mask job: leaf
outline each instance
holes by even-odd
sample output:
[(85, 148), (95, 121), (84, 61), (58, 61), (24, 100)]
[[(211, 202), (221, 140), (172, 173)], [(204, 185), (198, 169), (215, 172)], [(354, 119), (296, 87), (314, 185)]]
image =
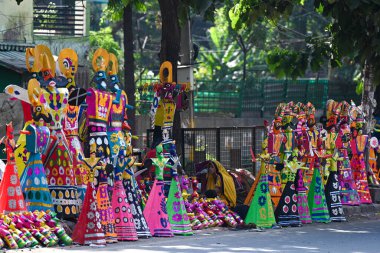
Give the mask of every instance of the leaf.
[(237, 30), (239, 27), (239, 21), (240, 19), (238, 10), (240, 5), (238, 4), (237, 4), (229, 10), (228, 14), (231, 21), (231, 26), (232, 28)]
[(357, 95), (361, 95), (363, 91), (364, 83), (365, 82), (361, 81), (359, 83), (358, 81), (356, 87), (355, 92)]

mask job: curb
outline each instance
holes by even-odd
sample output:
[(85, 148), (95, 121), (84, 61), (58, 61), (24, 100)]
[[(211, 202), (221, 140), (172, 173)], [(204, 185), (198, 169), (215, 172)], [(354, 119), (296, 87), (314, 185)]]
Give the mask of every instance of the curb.
[(343, 206), (345, 216), (348, 217), (362, 217), (375, 216), (379, 214), (380, 214), (380, 204), (362, 204), (359, 206)]

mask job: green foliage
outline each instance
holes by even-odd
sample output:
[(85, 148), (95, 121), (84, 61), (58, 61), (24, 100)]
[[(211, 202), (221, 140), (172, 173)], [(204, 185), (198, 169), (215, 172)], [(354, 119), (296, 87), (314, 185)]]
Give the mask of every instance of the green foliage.
[(116, 22), (121, 21), (123, 18), (123, 13), (124, 7), (128, 5), (128, 4), (132, 4), (137, 11), (140, 12), (144, 13), (146, 12), (150, 2), (149, 1), (145, 2), (140, 0), (110, 0), (107, 6), (103, 12), (102, 18), (101, 19), (99, 23), (104, 24), (109, 21)]
[(363, 67), (365, 63), (371, 64), (374, 68), (375, 79), (378, 83), (380, 80), (380, 36), (379, 28), (380, 24), (379, 14), (380, 16), (380, 2), (375, 0), (361, 1), (327, 1), (315, 0), (314, 4), (320, 8), (322, 7), (322, 11), (323, 15), (332, 17), (333, 21), (329, 29), (332, 36), (332, 45), (336, 47), (336, 57), (348, 56), (357, 60)]
[[(295, 48), (294, 52), (290, 52), (288, 46), (282, 47), (286, 50), (276, 50), (268, 56), (267, 62), (276, 65), (269, 67), (279, 75), (287, 75), (287, 73), (293, 76), (303, 74), (304, 67), (300, 68), (301, 71), (292, 72), (293, 67), (301, 67), (299, 63), (305, 61), (305, 54), (308, 54), (308, 63), (314, 72), (321, 68), (326, 60), (330, 61), (332, 67), (336, 67), (340, 66), (342, 57), (349, 57), (360, 63), (362, 68), (366, 62), (374, 67), (376, 80), (380, 82), (380, 18), (380, 2), (376, 0), (356, 1), (316, 0), (310, 1), (290, 0), (286, 1), (280, 0), (237, 0), (234, 5), (229, 11), (229, 16), (233, 28), (237, 30), (248, 29), (260, 18), (264, 18), (274, 25), (279, 24), (283, 18), (289, 19), (290, 15), (295, 8), (299, 8), (302, 4), (307, 5), (309, 1), (313, 3), (312, 15), (322, 14), (328, 22), (324, 24), (326, 32), (324, 36), (313, 34), (304, 37), (305, 47), (301, 50)], [(291, 67), (285, 66), (285, 62), (290, 62), (287, 60), (293, 60), (297, 62)], [(277, 59), (281, 63), (274, 63), (273, 59)]]
[(294, 6), (298, 4), (303, 4), (304, 0), (290, 0), (286, 1), (280, 0), (276, 1), (258, 0), (240, 0), (229, 10), (229, 16), (233, 28), (238, 30), (245, 27), (250, 26), (263, 17), (275, 22), (284, 17), (289, 17), (292, 12)]
[[(232, 90), (237, 88), (234, 84), (226, 85), (226, 81), (234, 80), (241, 81), (243, 77), (243, 72), (244, 56), (243, 47), (245, 48), (247, 60), (246, 69), (251, 72), (250, 77), (255, 75), (252, 70), (258, 65), (265, 66), (265, 47), (268, 35), (271, 31), (270, 27), (259, 24), (255, 25), (252, 29), (238, 32), (233, 30), (229, 21), (226, 17), (228, 8), (224, 7), (216, 10), (214, 17), (214, 25), (208, 29), (207, 34), (208, 43), (202, 45), (200, 49), (199, 63), (195, 77), (197, 79), (221, 81), (220, 87), (213, 87), (219, 90), (227, 89)], [(207, 89), (207, 87), (199, 87), (202, 89)]]
[(306, 70), (308, 65), (307, 63), (308, 59), (308, 55), (305, 53), (300, 53), (286, 49), (282, 49), (277, 47), (269, 52), (266, 59), (269, 68), (277, 77), (282, 78), (286, 78), (291, 77), (289, 78), (295, 79), (303, 74)]
[(119, 45), (114, 39), (112, 35), (112, 30), (109, 26), (105, 28), (100, 29), (102, 30), (96, 32), (94, 31), (90, 31), (90, 38), (89, 36), (90, 43), (90, 47), (95, 50), (100, 47), (105, 49), (109, 52), (115, 54), (119, 59), (122, 55), (122, 51)]

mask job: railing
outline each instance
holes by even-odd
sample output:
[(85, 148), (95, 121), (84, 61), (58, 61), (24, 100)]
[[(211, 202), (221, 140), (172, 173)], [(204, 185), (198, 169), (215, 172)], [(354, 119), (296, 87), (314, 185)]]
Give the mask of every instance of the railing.
[[(271, 117), (279, 103), (292, 101), (305, 103), (309, 101), (313, 103), (317, 109), (325, 109), (326, 101), (331, 98), (339, 101), (344, 99), (358, 101), (361, 99), (355, 94), (355, 84), (332, 82), (325, 79), (309, 79), (289, 80), (263, 79), (245, 83), (239, 82), (217, 82), (197, 80), (197, 84), (200, 88), (194, 92), (194, 112), (197, 114), (207, 113), (215, 115), (222, 114), (228, 114), (234, 117)], [(141, 103), (138, 105), (139, 111), (142, 115), (148, 112), (154, 94), (150, 93), (142, 96), (136, 101)], [(156, 80), (149, 80), (142, 80), (141, 84), (146, 83), (158, 82)]]
[[(254, 150), (255, 154), (261, 153), (261, 144), (264, 137), (264, 127), (260, 126), (256, 126), (252, 127), (234, 127), (212, 128), (181, 128), (181, 146), (177, 148), (181, 151), (181, 160), (182, 166), (188, 175), (194, 175), (195, 171), (195, 164), (208, 160), (216, 159), (222, 163), (227, 169), (238, 168), (251, 168), (255, 174), (256, 165), (252, 163), (250, 148)], [(150, 147), (153, 136), (153, 129), (147, 129), (147, 146)]]
[(85, 7), (83, 4), (79, 4), (80, 1), (74, 1), (72, 5), (58, 5), (52, 4), (46, 5), (35, 5), (33, 9), (34, 19), (33, 18), (34, 33), (35, 35), (50, 36), (85, 36)]

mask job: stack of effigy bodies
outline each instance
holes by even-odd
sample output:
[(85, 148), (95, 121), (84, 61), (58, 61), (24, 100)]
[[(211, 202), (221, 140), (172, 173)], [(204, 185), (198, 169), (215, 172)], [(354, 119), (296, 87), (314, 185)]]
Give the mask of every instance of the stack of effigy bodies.
[[(93, 87), (86, 90), (78, 87), (74, 79), (78, 66), (78, 57), (72, 49), (63, 49), (55, 62), (49, 47), (39, 45), (26, 49), (26, 64), (31, 76), (26, 90), (14, 84), (7, 86), (5, 92), (12, 97), (21, 101), (24, 109), (25, 125), (16, 144), (13, 135), (12, 124), (7, 125), (7, 135), (0, 141), (5, 142), (8, 160), (0, 187), (0, 192), (4, 201), (0, 203), (1, 220), (0, 241), (0, 246), (11, 248), (32, 247), (38, 244), (49, 246), (59, 244), (103, 245), (120, 241), (133, 241), (154, 236), (193, 235), (192, 228), (183, 197), (177, 170), (179, 159), (175, 151), (175, 143), (171, 137), (175, 106), (174, 97), (187, 89), (187, 85), (177, 85), (171, 81), (171, 64), (167, 61), (160, 67), (161, 83), (152, 85), (156, 95), (152, 108), (156, 106), (153, 116), (154, 125), (160, 133), (151, 161), (155, 168), (155, 180), (148, 195), (144, 185), (137, 182), (134, 168), (136, 159), (133, 155), (131, 129), (127, 120), (127, 110), (133, 109), (128, 103), (128, 96), (119, 86), (117, 57), (103, 49), (96, 50), (93, 56), (92, 65), (95, 74)], [(76, 223), (70, 239), (60, 226), (57, 221), (72, 221)], [(167, 199), (164, 194), (164, 169), (169, 169), (170, 186)], [(23, 243), (22, 238), (30, 236), (33, 243)], [(30, 223), (24, 216), (28, 217), (34, 221)], [(45, 221), (37, 222), (35, 216)], [(170, 75), (163, 75), (165, 69)]]
[[(315, 222), (346, 221), (343, 209), (344, 205), (372, 204), (368, 181), (373, 184), (378, 184), (375, 155), (379, 150), (379, 145), (376, 138), (363, 134), (364, 116), (361, 106), (351, 103), (328, 100), (326, 106), (326, 121), (316, 125), (314, 106), (310, 102), (306, 104), (293, 102), (280, 104), (276, 109), (275, 118), (271, 124), (266, 126), (266, 130), (262, 153), (258, 157), (261, 163), (260, 175), (250, 192), (247, 201), (250, 206), (245, 222), (255, 224), (259, 227), (267, 228), (281, 226), (300, 226), (307, 223)], [(371, 167), (367, 168), (365, 161), (365, 155), (368, 150)]]

